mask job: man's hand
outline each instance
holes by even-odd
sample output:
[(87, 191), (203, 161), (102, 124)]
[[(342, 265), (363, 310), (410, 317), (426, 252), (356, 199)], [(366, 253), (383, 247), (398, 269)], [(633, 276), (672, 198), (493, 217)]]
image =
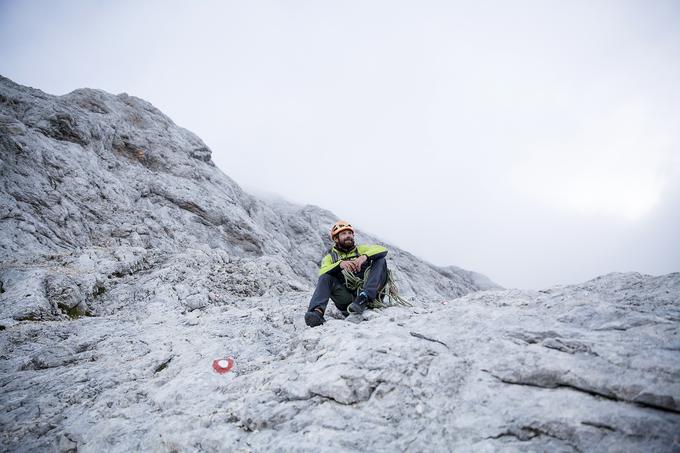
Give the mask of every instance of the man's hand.
[(352, 260), (342, 261), (340, 264), (341, 269), (346, 270), (353, 273), (359, 273), (363, 265), (367, 261), (367, 257), (364, 255), (362, 255)]
[(354, 263), (356, 268), (356, 272), (360, 271), (363, 265), (367, 260), (368, 259), (366, 255), (361, 255), (353, 260), (352, 260)]
[(354, 273), (354, 264), (353, 260), (349, 260), (345, 261), (341, 261), (340, 266), (341, 269), (350, 272)]

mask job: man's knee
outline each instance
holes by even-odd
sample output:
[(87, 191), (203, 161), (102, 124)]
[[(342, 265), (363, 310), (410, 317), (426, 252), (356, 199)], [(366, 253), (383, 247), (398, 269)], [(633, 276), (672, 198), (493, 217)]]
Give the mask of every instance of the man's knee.
[(385, 257), (379, 257), (381, 258), (374, 259), (371, 264), (371, 268), (374, 269), (379, 269), (377, 268), (386, 269), (387, 267), (387, 262)]
[(339, 281), (338, 277), (334, 275), (326, 273), (327, 274), (324, 274), (320, 275), (319, 280), (322, 281), (327, 281), (334, 282)]
[(316, 287), (309, 304), (309, 310), (312, 310), (317, 307), (321, 307), (324, 311), (328, 301), (328, 300), (339, 281), (333, 276), (328, 274), (324, 274), (319, 276)]
[(323, 274), (318, 278), (317, 285), (318, 286), (327, 286), (328, 288), (332, 288), (340, 281), (335, 276), (328, 274)]

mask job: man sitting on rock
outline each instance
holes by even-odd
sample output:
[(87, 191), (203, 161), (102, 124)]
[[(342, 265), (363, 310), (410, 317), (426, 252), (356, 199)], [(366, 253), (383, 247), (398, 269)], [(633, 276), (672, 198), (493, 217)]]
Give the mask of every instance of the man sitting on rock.
[[(324, 315), (329, 297), (345, 317), (350, 313), (362, 314), (370, 300), (374, 300), (385, 285), (387, 280), (387, 270), (386, 259), (387, 249), (378, 245), (355, 245), (353, 227), (345, 221), (338, 221), (332, 227), (330, 235), (335, 244), (323, 258), (319, 272), (320, 276), (306, 314), (305, 319), (306, 324), (311, 327), (319, 326), (325, 322)], [(347, 287), (348, 279), (360, 282), (359, 288), (354, 291)], [(342, 275), (345, 270), (349, 275)]]

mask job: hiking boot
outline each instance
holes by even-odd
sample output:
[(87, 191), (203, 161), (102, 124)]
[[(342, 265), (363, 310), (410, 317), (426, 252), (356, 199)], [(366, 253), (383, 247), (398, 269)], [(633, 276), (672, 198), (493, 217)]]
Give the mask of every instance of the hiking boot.
[(369, 299), (365, 291), (361, 291), (355, 300), (349, 305), (347, 309), (349, 313), (358, 314), (363, 313), (367, 306)]
[(318, 309), (314, 309), (309, 311), (305, 313), (305, 323), (310, 327), (314, 327), (324, 324), (325, 320), (323, 316), (323, 312)]

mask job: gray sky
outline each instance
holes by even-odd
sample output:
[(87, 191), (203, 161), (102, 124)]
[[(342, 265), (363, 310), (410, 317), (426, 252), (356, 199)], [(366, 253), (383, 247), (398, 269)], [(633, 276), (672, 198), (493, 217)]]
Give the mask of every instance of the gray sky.
[(580, 282), (614, 270), (661, 274), (680, 270), (680, 1), (398, 1), (173, 2), (165, 1), (0, 1), (0, 74), (57, 95), (85, 86), (146, 98), (180, 124), (198, 134), (212, 149), (215, 163), (252, 194), (277, 194), (292, 201), (327, 208), (361, 228), (438, 265), (455, 265), (481, 272), (506, 287), (533, 288)]

